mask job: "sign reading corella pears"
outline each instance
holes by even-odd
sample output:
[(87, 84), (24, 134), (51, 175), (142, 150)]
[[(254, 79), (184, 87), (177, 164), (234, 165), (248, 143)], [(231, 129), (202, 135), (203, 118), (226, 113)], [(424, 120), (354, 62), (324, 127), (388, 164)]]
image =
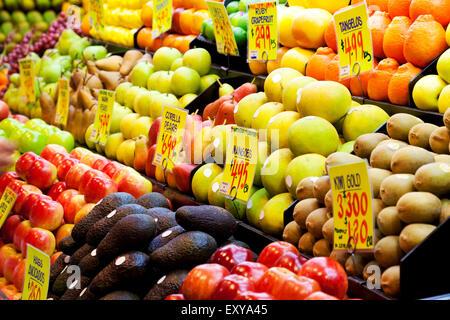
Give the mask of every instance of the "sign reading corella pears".
[(25, 272), (24, 286), (22, 296), (22, 300), (46, 300), (47, 298), (49, 284), (50, 274), (50, 257), (45, 253), (41, 251), (29, 244), (27, 244), (27, 252)]
[(277, 1), (266, 1), (264, 2), (250, 3), (248, 11), (249, 22), (248, 39), (248, 60), (257, 60), (262, 61), (275, 60), (277, 59), (278, 39), (277, 8)]

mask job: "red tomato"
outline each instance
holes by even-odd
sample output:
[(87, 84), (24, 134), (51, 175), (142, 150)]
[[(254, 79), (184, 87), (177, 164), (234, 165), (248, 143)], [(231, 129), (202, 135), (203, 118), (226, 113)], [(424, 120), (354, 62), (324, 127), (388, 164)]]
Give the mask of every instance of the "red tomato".
[(340, 300), (336, 298), (337, 297), (332, 296), (320, 291), (318, 291), (313, 293), (304, 299), (305, 300)]
[(249, 292), (245, 292), (240, 295), (239, 295), (233, 300), (274, 300), (274, 297), (271, 295), (267, 293), (263, 292), (257, 292), (247, 291)]
[(257, 262), (261, 263), (265, 265), (270, 268), (273, 267), (278, 259), (287, 252), (292, 252), (299, 255), (297, 248), (291, 244), (287, 242), (282, 241), (278, 241), (272, 243), (265, 247), (258, 257)]
[(301, 276), (293, 276), (286, 279), (280, 287), (273, 293), (274, 297), (278, 300), (303, 300), (311, 294), (311, 293), (316, 292), (321, 290), (319, 283), (317, 281)]
[(183, 294), (172, 294), (168, 296), (163, 300), (185, 300), (185, 298)]
[(254, 261), (253, 255), (251, 251), (245, 248), (238, 246), (234, 244), (230, 244), (225, 246), (224, 246), (215, 251), (211, 257), (208, 262), (211, 263), (216, 263), (224, 266), (230, 271), (238, 264), (244, 261)]
[(246, 277), (251, 281), (256, 284), (268, 269), (265, 265), (255, 262), (243, 261), (245, 262), (242, 262), (238, 265), (234, 267), (231, 271), (232, 274), (237, 274)]
[(266, 292), (272, 295), (277, 291), (279, 286), (281, 286), (286, 279), (291, 276), (295, 276), (295, 274), (288, 270), (284, 268), (276, 267), (272, 267), (262, 276), (256, 285), (256, 292)]
[(344, 298), (348, 287), (348, 281), (346, 273), (343, 267), (339, 263), (332, 259), (327, 257), (314, 257), (306, 262), (303, 266), (299, 274), (300, 275), (316, 280), (319, 284), (322, 291), (340, 299)]
[(296, 254), (291, 252), (288, 252), (283, 255), (275, 262), (275, 266), (278, 267), (283, 267), (295, 273), (296, 274), (301, 270), (302, 264), (299, 258), (299, 255)]
[(185, 299), (190, 300), (209, 300), (214, 292), (216, 288), (223, 278), (229, 275), (229, 271), (221, 265), (217, 264), (204, 264), (198, 266), (194, 268), (189, 272), (182, 285), (180, 292), (184, 295)]
[(212, 296), (212, 300), (233, 300), (237, 296), (244, 292), (250, 291), (254, 290), (254, 283), (247, 278), (243, 276), (235, 274), (232, 274), (225, 277), (219, 284), (215, 290)]

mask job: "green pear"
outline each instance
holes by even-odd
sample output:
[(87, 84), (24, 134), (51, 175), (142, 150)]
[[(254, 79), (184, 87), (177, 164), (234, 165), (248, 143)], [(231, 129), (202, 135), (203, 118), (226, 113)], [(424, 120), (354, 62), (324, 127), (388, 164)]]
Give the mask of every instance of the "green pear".
[(222, 168), (214, 163), (208, 163), (199, 168), (194, 175), (192, 179), (192, 191), (196, 200), (205, 203), (208, 201), (208, 191), (212, 181), (222, 172)]
[(225, 95), (229, 95), (233, 93), (234, 89), (231, 85), (227, 83), (223, 83), (221, 87), (220, 85), (219, 92), (219, 97), (221, 97)]
[(261, 188), (252, 195), (247, 203), (246, 212), (246, 217), (248, 222), (253, 226), (260, 229), (260, 218), (261, 212), (264, 206), (270, 199), (270, 195), (265, 188)]
[(54, 62), (44, 68), (41, 68), (40, 73), (40, 74), (43, 78), (43, 80), (47, 83), (56, 83), (61, 76), (62, 70), (61, 64), (55, 63)]
[(110, 159), (116, 159), (117, 150), (119, 146), (124, 140), (123, 136), (121, 132), (117, 132), (117, 133), (110, 134), (107, 139), (104, 152), (106, 156)]
[(133, 109), (134, 107), (134, 102), (138, 93), (143, 92), (144, 89), (140, 87), (136, 86), (131, 86), (126, 92), (124, 98), (124, 106), (129, 107), (127, 108)]
[(267, 233), (276, 236), (280, 236), (284, 228), (284, 211), (291, 205), (294, 200), (290, 193), (282, 193), (275, 196), (268, 201), (264, 206), (260, 214), (260, 218), (259, 223), (262, 230)]
[(241, 100), (239, 102), (236, 106), (234, 110), (234, 118), (238, 126), (250, 128), (252, 124), (253, 115), (254, 115), (258, 108), (264, 104), (268, 101), (266, 94), (263, 92), (258, 92), (260, 93), (255, 93), (248, 95)]
[(287, 167), (284, 178), (286, 186), (289, 191), (293, 197), (296, 197), (296, 189), (301, 180), (308, 177), (318, 177), (322, 176), (325, 172), (325, 163), (326, 159), (324, 156), (317, 154), (307, 154), (296, 157), (292, 160)]
[(154, 69), (153, 65), (150, 62), (146, 61), (145, 62), (141, 62), (137, 63), (131, 72), (129, 78), (131, 82), (134, 86), (137, 86), (145, 88), (147, 84), (147, 82)]
[(107, 54), (107, 49), (103, 46), (90, 46), (85, 49), (84, 50), (82, 55), (83, 55), (84, 60), (89, 60), (94, 61), (106, 58)]
[(113, 108), (113, 112), (111, 117), (111, 121), (110, 132), (112, 134), (120, 132), (120, 124), (123, 118), (127, 115), (133, 112), (132, 111), (132, 110), (126, 107), (121, 106), (117, 103), (115, 103)]
[(287, 148), (283, 148), (275, 151), (268, 157), (261, 169), (261, 178), (264, 188), (268, 191), (271, 196), (278, 194), (283, 193), (288, 191), (285, 184), (285, 173), (289, 164), (292, 160), (294, 158), (294, 154)]

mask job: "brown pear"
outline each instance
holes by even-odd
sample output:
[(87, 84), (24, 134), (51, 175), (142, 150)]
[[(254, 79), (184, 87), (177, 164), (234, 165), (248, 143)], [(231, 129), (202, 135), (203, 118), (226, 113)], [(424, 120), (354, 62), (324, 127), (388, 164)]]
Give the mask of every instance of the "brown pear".
[(131, 71), (137, 63), (143, 56), (143, 54), (138, 50), (128, 50), (124, 55), (122, 64), (120, 68), (120, 74), (123, 76), (127, 76)]
[(116, 72), (120, 72), (119, 71), (123, 62), (123, 58), (117, 55), (112, 55), (112, 56), (99, 60), (98, 59), (95, 63), (96, 67), (102, 71)]
[(99, 73), (99, 77), (102, 82), (103, 82), (104, 86), (107, 90), (115, 90), (118, 85), (119, 85), (121, 80), (121, 76), (119, 72), (100, 71)]
[(86, 79), (85, 80), (84, 85), (88, 88), (92, 90), (95, 89), (103, 89), (103, 85), (101, 80), (95, 75), (88, 75)]
[(89, 74), (94, 75), (98, 75), (99, 71), (100, 71), (96, 66), (94, 61), (90, 61), (90, 60), (86, 62), (87, 70)]
[(53, 100), (50, 95), (45, 92), (41, 92), (39, 99), (40, 104), (42, 109), (42, 119), (48, 124), (52, 124), (54, 121), (55, 116), (56, 112), (56, 106), (54, 101)]
[(90, 91), (89, 88), (85, 87), (81, 87), (78, 92), (78, 100), (80, 103), (83, 109), (90, 109), (96, 102), (95, 98), (92, 96)]

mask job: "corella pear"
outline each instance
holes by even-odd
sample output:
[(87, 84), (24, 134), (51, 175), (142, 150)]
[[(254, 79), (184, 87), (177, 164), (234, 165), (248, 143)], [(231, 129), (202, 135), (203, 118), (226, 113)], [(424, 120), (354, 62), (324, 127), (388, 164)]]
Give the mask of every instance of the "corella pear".
[(120, 124), (123, 118), (127, 115), (133, 112), (132, 111), (132, 110), (126, 107), (124, 107), (116, 103), (115, 103), (113, 108), (113, 112), (111, 118), (110, 133), (112, 134), (116, 133), (120, 131)]
[(136, 64), (132, 71), (131, 71), (129, 79), (134, 86), (137, 86), (145, 88), (147, 84), (148, 79), (153, 72), (154, 68), (154, 67), (151, 63), (147, 62), (141, 62), (137, 64)]
[(132, 83), (128, 82), (124, 82), (120, 84), (119, 85), (115, 91), (115, 101), (120, 104), (123, 105), (125, 104), (125, 96), (128, 90), (129, 89), (133, 86)]

